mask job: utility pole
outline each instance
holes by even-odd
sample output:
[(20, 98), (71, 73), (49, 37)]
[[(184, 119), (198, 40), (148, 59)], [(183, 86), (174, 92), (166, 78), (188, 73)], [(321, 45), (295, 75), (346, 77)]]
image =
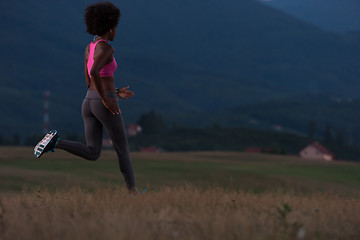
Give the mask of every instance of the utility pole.
[(48, 133), (49, 131), (49, 103), (50, 91), (45, 91), (44, 94), (44, 112), (43, 131), (44, 133)]

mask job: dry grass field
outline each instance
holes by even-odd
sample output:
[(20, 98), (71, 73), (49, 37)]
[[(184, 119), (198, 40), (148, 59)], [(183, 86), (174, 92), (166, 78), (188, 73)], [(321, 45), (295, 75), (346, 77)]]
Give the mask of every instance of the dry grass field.
[(60, 190), (53, 192), (39, 189), (17, 194), (1, 195), (0, 200), (0, 239), (73, 239), (130, 239), (134, 240), (153, 239), (252, 239), (272, 239), (276, 240), (285, 239), (338, 239), (351, 240), (360, 239), (360, 213), (359, 196), (346, 197), (328, 193), (301, 194), (278, 192), (270, 192), (258, 194), (238, 191), (226, 191), (216, 188), (205, 190), (199, 190), (193, 187), (170, 188), (164, 187), (158, 191), (148, 192), (138, 196), (130, 195), (123, 188), (113, 189), (107, 189), (99, 188), (92, 192), (84, 191), (80, 188), (75, 188), (68, 190)]
[(352, 240), (360, 239), (360, 164), (344, 162), (327, 163), (319, 161), (306, 161), (294, 156), (284, 156), (240, 153), (236, 152), (200, 152), (147, 154), (143, 153), (132, 153), (137, 184), (141, 190), (144, 186), (148, 189), (144, 194), (131, 195), (125, 190), (114, 151), (104, 151), (101, 159), (95, 162), (86, 161), (61, 151), (49, 154), (40, 159), (33, 159), (31, 148), (0, 148), (0, 238), (5, 240), (20, 239), (186, 239), (265, 239), (273, 240), (292, 239), (317, 239), (321, 240), (336, 239)]

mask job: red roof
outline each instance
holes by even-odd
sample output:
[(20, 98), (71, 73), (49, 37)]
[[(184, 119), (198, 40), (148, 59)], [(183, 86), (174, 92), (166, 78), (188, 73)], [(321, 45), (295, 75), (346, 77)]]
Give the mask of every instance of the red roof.
[(333, 156), (334, 156), (334, 154), (318, 142), (314, 142), (312, 143), (308, 146), (312, 146), (323, 153), (326, 154)]
[(158, 147), (143, 147), (139, 150), (142, 152), (162, 152), (162, 149)]
[(262, 148), (258, 147), (249, 147), (245, 149), (245, 152), (252, 153), (261, 153), (262, 152)]

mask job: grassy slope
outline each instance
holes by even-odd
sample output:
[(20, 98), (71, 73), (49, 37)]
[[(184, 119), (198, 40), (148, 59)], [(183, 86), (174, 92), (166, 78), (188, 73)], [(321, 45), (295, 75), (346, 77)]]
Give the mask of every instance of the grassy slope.
[[(344, 193), (360, 190), (359, 163), (337, 162), (328, 163), (317, 161), (304, 160), (294, 156), (285, 156), (254, 154), (247, 154), (239, 152), (189, 152), (185, 153), (162, 153), (158, 154), (140, 153), (131, 153), (138, 186), (156, 190), (163, 186), (181, 186), (189, 184), (203, 188), (218, 186), (222, 188), (247, 190), (259, 192), (270, 189), (278, 189), (306, 191), (334, 191)], [(43, 186), (51, 188), (61, 189), (79, 185), (84, 188), (92, 188), (97, 186), (112, 187), (123, 183), (114, 151), (108, 150), (104, 151), (100, 160), (94, 162), (86, 161), (59, 150), (55, 153), (45, 155), (40, 159), (32, 159), (32, 148), (25, 148), (1, 147), (0, 152), (0, 190), (4, 192), (9, 191), (20, 191), (24, 186), (31, 187)]]
[[(360, 187), (359, 164), (340, 162), (327, 163), (300, 159), (294, 156), (284, 156), (253, 154), (246, 154), (239, 152), (198, 152), (153, 154), (145, 153), (131, 153), (139, 186), (148, 186), (149, 190), (143, 195), (131, 195), (121, 186), (122, 182), (118, 168), (114, 151), (104, 151), (101, 160), (94, 162), (87, 162), (60, 151), (55, 154), (49, 154), (38, 160), (32, 159), (32, 148), (0, 148), (0, 239), (155, 239), (287, 239), (359, 239), (358, 223), (360, 219), (359, 194)], [(22, 189), (25, 184), (32, 189), (14, 194), (13, 191)]]
[(227, 191), (217, 188), (202, 190), (191, 187), (182, 188), (163, 188), (158, 191), (148, 192), (139, 196), (129, 195), (125, 189), (117, 189), (99, 188), (91, 192), (76, 188), (54, 191), (40, 190), (8, 195), (0, 195), (0, 239), (7, 239), (118, 239), (148, 239), (152, 240), (179, 239), (251, 239), (255, 240), (304, 239), (342, 239), (346, 240), (359, 239), (360, 235), (358, 228), (360, 216), (359, 196), (347, 197), (329, 193), (299, 194), (279, 192), (267, 192), (260, 194), (241, 191)]
[(129, 195), (125, 189), (117, 189), (99, 188), (91, 192), (76, 188), (54, 191), (40, 190), (8, 195), (0, 195), (0, 239), (7, 239), (118, 239), (157, 239), (252, 239), (256, 240), (303, 239), (342, 239), (346, 240), (359, 239), (358, 223), (360, 218), (359, 196), (347, 197), (329, 193), (299, 194), (279, 192), (267, 192), (260, 194), (241, 191), (227, 191), (217, 188), (202, 190), (191, 187), (182, 188), (163, 188), (158, 191), (148, 192), (139, 196)]

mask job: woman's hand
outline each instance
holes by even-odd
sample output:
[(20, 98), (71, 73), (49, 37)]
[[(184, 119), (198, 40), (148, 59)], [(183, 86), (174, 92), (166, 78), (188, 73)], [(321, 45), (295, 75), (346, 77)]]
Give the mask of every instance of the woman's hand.
[(118, 99), (106, 97), (106, 95), (102, 100), (102, 102), (107, 109), (113, 114), (119, 114), (120, 112), (120, 110), (117, 103), (118, 101)]
[(135, 95), (134, 92), (127, 90), (128, 88), (129, 90), (129, 86), (126, 87), (118, 89), (117, 94), (117, 96), (123, 99), (127, 99), (133, 97)]

